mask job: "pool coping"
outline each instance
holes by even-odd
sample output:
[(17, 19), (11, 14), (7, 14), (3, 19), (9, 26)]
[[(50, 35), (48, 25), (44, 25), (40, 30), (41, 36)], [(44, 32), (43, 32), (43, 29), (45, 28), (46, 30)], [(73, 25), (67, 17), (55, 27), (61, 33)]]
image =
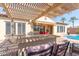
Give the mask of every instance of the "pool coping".
[(71, 42), (69, 43), (79, 43), (79, 40), (70, 39), (66, 37), (62, 37), (65, 39), (63, 40), (67, 40)]

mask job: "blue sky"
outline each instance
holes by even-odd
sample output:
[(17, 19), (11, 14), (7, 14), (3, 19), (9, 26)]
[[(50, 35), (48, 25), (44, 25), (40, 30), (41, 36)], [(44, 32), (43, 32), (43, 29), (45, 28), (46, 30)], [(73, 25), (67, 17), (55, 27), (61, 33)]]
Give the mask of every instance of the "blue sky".
[[(78, 19), (76, 22), (75, 20), (75, 26), (79, 26), (79, 14), (79, 9), (77, 9), (73, 11), (62, 15), (63, 16), (58, 16), (54, 18), (53, 17), (54, 21), (59, 22), (61, 22), (61, 18), (64, 17), (68, 20), (64, 21), (69, 24), (71, 27), (72, 25), (71, 21), (70, 23), (69, 21), (71, 17), (76, 16)], [(0, 7), (0, 8), (0, 14), (6, 14), (5, 10), (4, 12), (2, 7)]]
[(2, 7), (0, 7), (0, 8), (0, 14), (6, 14), (5, 10), (4, 12)]
[(61, 22), (61, 18), (64, 17), (66, 18), (66, 21), (65, 22), (69, 24), (71, 26), (73, 25), (71, 24), (73, 23), (69, 22), (70, 18), (74, 16), (78, 18), (78, 20), (75, 21), (75, 26), (79, 26), (79, 13), (79, 9), (75, 9), (77, 10), (72, 10), (74, 11), (61, 15), (63, 16), (58, 16), (54, 18), (53, 19), (57, 22)]

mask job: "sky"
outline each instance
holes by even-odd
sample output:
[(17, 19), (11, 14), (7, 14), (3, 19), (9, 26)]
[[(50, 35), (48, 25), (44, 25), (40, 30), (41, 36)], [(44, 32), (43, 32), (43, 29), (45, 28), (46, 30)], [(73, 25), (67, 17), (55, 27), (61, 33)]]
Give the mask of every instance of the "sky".
[(65, 17), (66, 19), (65, 23), (69, 24), (69, 26), (72, 26), (72, 23), (69, 21), (71, 17), (75, 16), (75, 18), (76, 16), (78, 20), (76, 20), (74, 24), (76, 25), (74, 26), (79, 26), (79, 9), (75, 9), (77, 10), (74, 10), (68, 13), (61, 15), (63, 16), (58, 16), (54, 18), (53, 17), (54, 21), (59, 22), (61, 22), (62, 17)]
[[(65, 23), (69, 24), (69, 26), (72, 26), (72, 24), (73, 23), (69, 22), (70, 18), (74, 16), (78, 18), (78, 20), (75, 21), (75, 26), (79, 26), (79, 13), (79, 9), (75, 9), (77, 10), (72, 10), (74, 11), (61, 15), (63, 16), (58, 16), (54, 18), (51, 19), (54, 19), (55, 22), (61, 22), (61, 18), (63, 17), (67, 18), (66, 19)], [(4, 8), (0, 7), (0, 14), (6, 14), (6, 12), (2, 9)]]
[(4, 8), (0, 7), (0, 14), (6, 14), (6, 12), (2, 9)]

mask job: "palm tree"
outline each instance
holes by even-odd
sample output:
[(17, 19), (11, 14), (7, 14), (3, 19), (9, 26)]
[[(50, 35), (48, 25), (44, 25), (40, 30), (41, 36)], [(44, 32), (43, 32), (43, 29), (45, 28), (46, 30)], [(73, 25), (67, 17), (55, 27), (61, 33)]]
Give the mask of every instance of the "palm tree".
[(68, 21), (72, 22), (73, 26), (74, 29), (74, 23), (77, 19), (78, 21), (78, 18), (74, 16), (75, 17), (70, 17), (72, 18)]
[(64, 23), (66, 19), (65, 17), (62, 17), (61, 21)]

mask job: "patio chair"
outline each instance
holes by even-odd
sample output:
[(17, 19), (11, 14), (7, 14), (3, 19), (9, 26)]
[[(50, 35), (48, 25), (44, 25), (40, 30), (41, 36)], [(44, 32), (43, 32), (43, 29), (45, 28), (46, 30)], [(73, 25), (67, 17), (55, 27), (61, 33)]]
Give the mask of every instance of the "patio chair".
[(79, 44), (73, 43), (72, 43), (69, 50), (70, 54), (70, 56), (79, 56)]
[(41, 50), (33, 52), (30, 52), (26, 54), (29, 56), (51, 56), (52, 54), (53, 46), (51, 46), (46, 49)]
[(66, 44), (59, 44), (55, 46), (55, 48), (54, 53), (53, 51), (54, 56), (65, 56), (66, 53), (68, 48), (69, 42), (64, 43)]

